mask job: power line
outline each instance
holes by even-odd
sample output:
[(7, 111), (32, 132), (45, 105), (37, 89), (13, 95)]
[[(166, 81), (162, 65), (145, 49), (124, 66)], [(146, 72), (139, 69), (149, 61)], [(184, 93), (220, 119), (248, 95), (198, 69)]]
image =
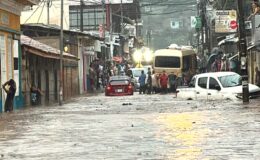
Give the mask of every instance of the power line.
[(41, 1), (41, 2), (32, 14), (28, 17), (24, 23), (26, 23), (36, 12), (44, 1)]
[(38, 18), (37, 23), (39, 23), (39, 21), (42, 15), (46, 2), (44, 2), (41, 12)]

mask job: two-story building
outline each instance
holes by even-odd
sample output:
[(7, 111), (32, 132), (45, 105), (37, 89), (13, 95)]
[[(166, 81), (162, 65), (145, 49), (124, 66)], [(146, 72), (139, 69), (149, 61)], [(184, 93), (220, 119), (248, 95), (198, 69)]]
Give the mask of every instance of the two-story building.
[[(16, 83), (17, 88), (15, 96), (14, 105), (15, 109), (20, 107), (23, 106), (23, 97), (21, 93), (21, 59), (20, 34), (21, 36), (20, 27), (20, 16), (22, 11), (24, 7), (29, 6), (36, 5), (40, 0), (1, 0), (0, 3), (0, 57), (1, 61), (0, 80), (1, 84), (5, 83), (8, 79), (14, 79)], [(4, 91), (1, 86), (0, 93), (0, 112), (4, 112), (4, 105), (6, 97), (6, 93)]]

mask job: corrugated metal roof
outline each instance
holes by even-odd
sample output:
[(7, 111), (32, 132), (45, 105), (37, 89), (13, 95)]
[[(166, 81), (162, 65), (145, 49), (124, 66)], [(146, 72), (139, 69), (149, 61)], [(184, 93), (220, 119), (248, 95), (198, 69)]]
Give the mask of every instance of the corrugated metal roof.
[[(60, 56), (60, 50), (59, 50), (48, 45), (44, 44), (29, 37), (24, 35), (21, 35), (21, 44), (24, 45), (31, 47), (46, 53), (52, 54), (52, 55), (57, 57)], [(77, 57), (71, 54), (64, 52), (63, 51), (63, 56), (70, 58), (77, 59)]]
[[(104, 38), (101, 38), (99, 36), (99, 32), (97, 31), (84, 31), (82, 32), (78, 29), (72, 29), (68, 30), (64, 29), (63, 31), (69, 33), (69, 32), (72, 33), (76, 33), (84, 36), (88, 36), (100, 40)], [(22, 26), (22, 31), (23, 29), (23, 27), (38, 27), (42, 28), (47, 29), (57, 30), (60, 31), (60, 26), (51, 24), (49, 25), (48, 25), (41, 23), (28, 23), (20, 25)]]

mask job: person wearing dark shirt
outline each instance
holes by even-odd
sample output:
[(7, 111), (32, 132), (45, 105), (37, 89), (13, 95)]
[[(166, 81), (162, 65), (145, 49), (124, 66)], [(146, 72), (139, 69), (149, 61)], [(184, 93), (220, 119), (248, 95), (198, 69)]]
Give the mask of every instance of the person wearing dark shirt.
[(140, 84), (139, 94), (143, 94), (141, 93), (145, 94), (146, 89), (145, 84), (146, 79), (146, 75), (145, 75), (143, 70), (142, 69), (141, 74), (139, 77), (138, 81)]
[[(14, 80), (12, 79), (8, 80), (10, 81), (5, 82), (2, 86), (4, 90), (7, 94), (6, 101), (5, 99), (5, 104), (4, 106), (5, 112), (9, 112), (13, 111), (13, 100), (15, 96), (16, 88), (16, 84)], [(6, 87), (9, 86), (9, 89)]]
[(151, 70), (149, 67), (148, 70), (147, 75), (148, 73), (147, 82), (147, 94), (151, 94), (152, 90), (152, 83)]

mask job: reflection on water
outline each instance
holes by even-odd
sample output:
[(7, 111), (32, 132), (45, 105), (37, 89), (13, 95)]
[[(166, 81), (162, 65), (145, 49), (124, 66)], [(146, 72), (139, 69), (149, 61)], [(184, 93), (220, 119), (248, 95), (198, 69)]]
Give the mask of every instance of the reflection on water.
[(199, 113), (179, 113), (177, 114), (164, 114), (159, 117), (157, 123), (159, 123), (161, 127), (157, 135), (160, 139), (164, 139), (167, 143), (171, 144), (175, 147), (171, 147), (174, 149), (169, 150), (169, 154), (167, 155), (169, 159), (181, 159), (186, 160), (197, 159), (201, 159), (202, 153), (201, 145), (203, 142), (204, 138), (207, 134), (209, 131), (205, 128), (200, 128), (200, 124), (202, 124), (206, 117), (204, 117)]

